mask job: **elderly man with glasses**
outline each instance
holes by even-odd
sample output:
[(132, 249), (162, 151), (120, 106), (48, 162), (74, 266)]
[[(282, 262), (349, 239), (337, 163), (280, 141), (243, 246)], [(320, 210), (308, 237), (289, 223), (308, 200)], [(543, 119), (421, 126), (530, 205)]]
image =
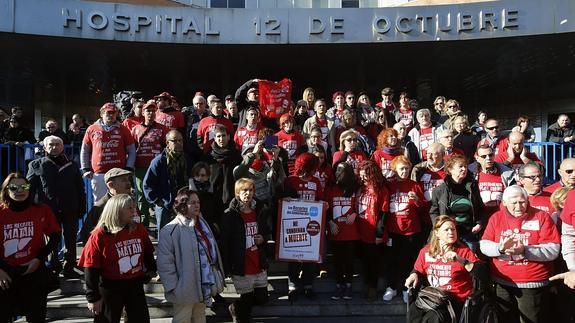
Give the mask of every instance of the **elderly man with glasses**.
[(537, 165), (531, 164), (527, 164), (520, 167), (518, 173), (518, 180), (520, 185), (526, 190), (529, 195), (529, 200), (530, 206), (550, 214), (555, 210), (550, 200), (551, 193), (543, 191), (543, 178), (541, 170)]
[(564, 187), (571, 189), (575, 186), (575, 158), (567, 158), (562, 161), (558, 170), (560, 176), (560, 180), (544, 188), (544, 191), (551, 193), (553, 193), (557, 188)]
[(486, 144), (490, 146), (494, 149), (494, 153), (497, 155), (501, 149), (505, 150), (508, 144), (506, 136), (501, 133), (499, 125), (497, 120), (493, 119), (489, 119), (485, 121), (485, 135), (478, 145)]

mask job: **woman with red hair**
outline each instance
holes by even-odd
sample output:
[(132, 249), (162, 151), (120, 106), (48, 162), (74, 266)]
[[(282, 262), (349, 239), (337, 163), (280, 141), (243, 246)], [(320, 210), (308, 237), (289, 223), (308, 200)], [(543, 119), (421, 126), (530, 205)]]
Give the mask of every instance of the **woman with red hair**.
[(395, 175), (391, 169), (391, 162), (395, 157), (400, 156), (404, 154), (404, 150), (401, 146), (401, 143), (398, 137), (398, 133), (395, 129), (391, 128), (386, 128), (380, 132), (377, 139), (378, 145), (377, 151), (373, 153), (372, 159), (376, 162), (385, 178), (390, 178)]
[(334, 106), (329, 109), (326, 114), (328, 120), (333, 122), (334, 127), (339, 127), (342, 123), (343, 113), (346, 109), (345, 104), (345, 94), (341, 91), (337, 91), (332, 95), (332, 99)]
[(278, 138), (278, 146), (286, 150), (288, 155), (288, 168), (290, 175), (293, 171), (296, 157), (296, 153), (299, 147), (305, 143), (303, 135), (298, 131), (294, 129), (294, 118), (289, 113), (285, 113), (280, 117), (279, 121), (280, 127), (280, 131), (275, 134)]
[[(285, 182), (285, 191), (288, 196), (306, 201), (320, 201), (323, 197), (323, 193), (321, 185), (318, 179), (314, 176), (319, 165), (319, 160), (313, 153), (305, 152), (298, 156), (295, 161), (294, 170), (294, 174), (288, 177)], [(315, 299), (318, 297), (312, 289), (312, 283), (317, 271), (317, 264), (313, 263), (293, 262), (288, 262), (289, 289), (288, 296), (289, 300), (293, 302), (302, 289), (305, 296), (309, 299)]]
[(359, 163), (359, 177), (361, 184), (357, 194), (357, 216), (356, 221), (361, 243), (362, 260), (364, 275), (364, 281), (366, 286), (365, 295), (369, 301), (374, 301), (377, 297), (377, 283), (380, 270), (379, 260), (381, 259), (382, 251), (380, 246), (384, 241), (384, 234), (383, 225), (385, 218), (389, 211), (389, 192), (385, 184), (385, 180), (375, 162), (367, 160)]

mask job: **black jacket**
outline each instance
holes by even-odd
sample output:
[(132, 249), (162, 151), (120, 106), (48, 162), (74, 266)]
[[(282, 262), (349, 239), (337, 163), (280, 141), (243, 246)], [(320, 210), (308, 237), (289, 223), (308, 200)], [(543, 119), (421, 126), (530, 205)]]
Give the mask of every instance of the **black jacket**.
[[(226, 209), (222, 218), (221, 229), (222, 229), (221, 244), (221, 250), (223, 263), (226, 276), (236, 275), (245, 276), (245, 263), (246, 241), (245, 225), (239, 209), (240, 203), (235, 197), (230, 203), (228, 209)], [(256, 214), (258, 226), (258, 233), (264, 237), (264, 243), (258, 246), (258, 249), (261, 268), (267, 270), (268, 266), (266, 255), (266, 242), (269, 238), (270, 232), (264, 213), (262, 211), (261, 203), (256, 203)]]
[[(455, 216), (454, 212), (451, 210), (450, 206), (454, 199), (453, 191), (455, 184), (451, 178), (451, 176), (446, 176), (444, 183), (434, 189), (432, 193), (432, 202), (430, 210), (430, 215), (433, 223), (438, 216), (443, 215)], [(483, 214), (484, 205), (481, 198), (477, 181), (474, 180), (472, 174), (468, 173), (467, 177), (464, 179), (463, 183), (466, 189), (469, 193), (468, 197), (471, 202), (473, 211), (472, 212), (472, 223), (461, 224), (466, 228), (470, 230), (474, 225), (479, 224), (484, 225)]]
[(555, 123), (550, 126), (549, 127), (547, 131), (546, 141), (551, 142), (560, 143), (564, 143), (564, 138), (567, 137), (571, 136), (575, 134), (575, 130), (571, 125), (568, 127), (563, 129), (557, 124), (559, 123)]
[(66, 214), (75, 214), (79, 217), (82, 217), (86, 210), (86, 200), (84, 190), (84, 182), (78, 166), (74, 161), (70, 161), (59, 167), (53, 160), (48, 157), (43, 157), (30, 162), (26, 178), (31, 182), (31, 192), (32, 196), (37, 196), (37, 202), (48, 204), (56, 216), (60, 212)]

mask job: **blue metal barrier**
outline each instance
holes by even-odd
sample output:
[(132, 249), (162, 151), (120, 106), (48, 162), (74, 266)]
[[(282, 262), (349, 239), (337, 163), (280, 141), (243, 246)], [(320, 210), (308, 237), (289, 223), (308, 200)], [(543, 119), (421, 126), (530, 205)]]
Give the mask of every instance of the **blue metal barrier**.
[(561, 144), (550, 142), (534, 142), (532, 143), (525, 143), (525, 146), (529, 147), (530, 151), (536, 154), (542, 161), (545, 168), (545, 178), (547, 183), (556, 182), (559, 178), (558, 170), (561, 162), (564, 159), (573, 157), (574, 149), (575, 144), (567, 143)]

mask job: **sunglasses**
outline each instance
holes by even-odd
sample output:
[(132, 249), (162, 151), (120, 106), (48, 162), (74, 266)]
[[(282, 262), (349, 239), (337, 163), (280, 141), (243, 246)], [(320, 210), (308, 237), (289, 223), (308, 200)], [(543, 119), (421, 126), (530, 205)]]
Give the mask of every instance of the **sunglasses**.
[(574, 171), (574, 169), (567, 169), (562, 171), (564, 171), (564, 172), (568, 174), (572, 174)]
[(494, 153), (489, 153), (491, 154), (481, 155), (477, 156), (483, 159), (487, 158), (488, 157), (493, 157), (494, 155)]
[(453, 108), (451, 109), (455, 108), (458, 108), (458, 106), (454, 105), (449, 105), (448, 108)]
[(522, 176), (522, 178), (527, 179), (531, 179), (529, 180), (534, 181), (538, 179), (541, 179), (541, 176), (539, 175), (534, 175), (532, 176)]
[(494, 126), (492, 127), (486, 127), (487, 130), (495, 130), (500, 128), (498, 126)]
[(24, 184), (18, 185), (14, 184), (10, 184), (9, 186), (8, 184), (8, 189), (13, 192), (15, 192), (19, 190), (24, 190), (26, 191), (30, 189), (30, 184)]
[(356, 138), (348, 138), (346, 139), (345, 140), (345, 141), (350, 142), (356, 142), (359, 140)]

